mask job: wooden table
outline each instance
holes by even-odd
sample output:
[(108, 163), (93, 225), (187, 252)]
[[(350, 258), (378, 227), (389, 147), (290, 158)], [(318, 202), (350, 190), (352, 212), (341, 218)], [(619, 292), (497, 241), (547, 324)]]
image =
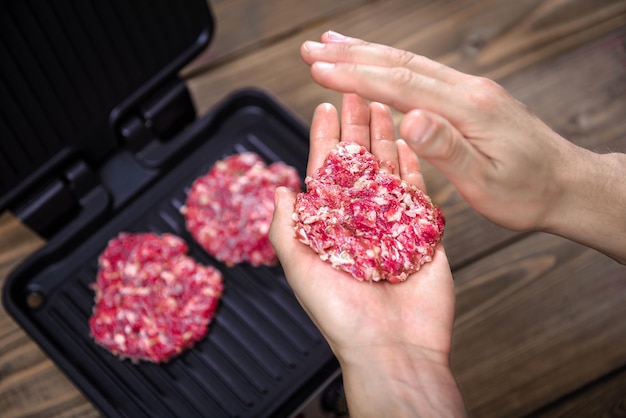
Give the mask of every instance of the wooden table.
[[(316, 105), (324, 100), (339, 105), (340, 95), (315, 86), (298, 54), (299, 45), (306, 39), (317, 39), (324, 30), (330, 29), (424, 54), (466, 72), (494, 78), (562, 135), (579, 145), (602, 152), (626, 151), (626, 2), (622, 0), (477, 0), (449, 1), (401, 0), (319, 0), (306, 2), (235, 0), (211, 1), (218, 27), (211, 48), (183, 71), (200, 116), (235, 88), (252, 85), (267, 89), (308, 123)], [(515, 233), (494, 226), (471, 210), (446, 179), (426, 164), (424, 171), (431, 196), (441, 206), (448, 220), (445, 243), (455, 275), (458, 300), (452, 360), (471, 417), (554, 416), (626, 415), (626, 268), (596, 252), (560, 238), (542, 233)], [(98, 412), (2, 309), (0, 313), (0, 417), (33, 416), (68, 417), (98, 416)], [(44, 243), (8, 213), (0, 215), (0, 284), (17, 264)]]

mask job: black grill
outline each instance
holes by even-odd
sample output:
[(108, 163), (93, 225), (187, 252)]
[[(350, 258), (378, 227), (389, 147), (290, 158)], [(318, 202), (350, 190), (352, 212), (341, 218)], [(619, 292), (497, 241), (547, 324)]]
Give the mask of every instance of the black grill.
[[(307, 131), (264, 94), (244, 91), (234, 95), (221, 109), (190, 128), (198, 143), (164, 175), (80, 243), (76, 237), (62, 237), (63, 242), (49, 242), (50, 246), (58, 249), (35, 275), (24, 274), (29, 268), (22, 269), (9, 278), (4, 294), (7, 308), (78, 386), (106, 415), (135, 417), (142, 416), (205, 416), (254, 417), (287, 415), (325, 380), (337, 371), (337, 364), (320, 333), (301, 308), (285, 280), (280, 266), (255, 268), (245, 264), (229, 268), (211, 257), (195, 243), (186, 229), (179, 210), (194, 179), (208, 171), (215, 161), (235, 153), (254, 151), (269, 163), (280, 160), (297, 168), (303, 179), (308, 149)], [(224, 293), (208, 336), (191, 349), (166, 364), (132, 363), (128, 360), (122, 361), (94, 343), (89, 334), (88, 320), (92, 311), (94, 293), (90, 286), (95, 281), (98, 255), (103, 251), (108, 241), (122, 231), (136, 232), (173, 233), (184, 238), (190, 248), (189, 255), (201, 263), (215, 265), (224, 275)], [(26, 264), (35, 266), (40, 262), (36, 256)], [(33, 294), (40, 300), (33, 309)]]

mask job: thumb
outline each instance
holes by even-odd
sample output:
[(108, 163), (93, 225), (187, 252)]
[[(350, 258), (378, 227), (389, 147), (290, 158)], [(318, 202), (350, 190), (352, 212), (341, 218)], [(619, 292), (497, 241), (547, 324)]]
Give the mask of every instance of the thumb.
[(408, 112), (400, 124), (400, 132), (401, 136), (413, 151), (420, 157), (426, 160), (441, 171), (454, 183), (467, 175), (469, 168), (484, 158), (464, 136), (446, 119), (433, 113), (420, 109)]
[(269, 231), (269, 239), (276, 252), (278, 257), (281, 261), (289, 252), (289, 248), (293, 246), (293, 241), (295, 238), (292, 215), (294, 210), (295, 198), (295, 194), (285, 187), (277, 187), (275, 193), (275, 206), (272, 220)]

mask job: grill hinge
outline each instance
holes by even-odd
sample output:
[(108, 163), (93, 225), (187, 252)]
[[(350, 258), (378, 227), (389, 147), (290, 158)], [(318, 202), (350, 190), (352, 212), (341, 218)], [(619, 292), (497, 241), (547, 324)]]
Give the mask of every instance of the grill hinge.
[(187, 125), (195, 120), (196, 116), (191, 97), (185, 84), (182, 80), (175, 78), (138, 106), (134, 112), (124, 119), (119, 128), (119, 135), (131, 151), (138, 151), (153, 141), (166, 142), (180, 131)]
[(22, 222), (44, 238), (49, 239), (78, 215), (86, 203), (86, 199), (98, 184), (97, 178), (88, 166), (83, 161), (75, 161), (42, 184), (38, 187), (33, 188), (31, 193), (19, 203), (10, 209)]

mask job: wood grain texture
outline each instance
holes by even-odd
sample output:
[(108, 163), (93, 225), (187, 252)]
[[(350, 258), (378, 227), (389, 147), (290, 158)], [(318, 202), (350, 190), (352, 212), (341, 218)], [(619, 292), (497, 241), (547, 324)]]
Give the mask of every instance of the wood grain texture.
[[(414, 51), (444, 62), (463, 71), (495, 78), (557, 131), (579, 145), (602, 152), (626, 150), (626, 3), (622, 0), (515, 0), (385, 0), (316, 1), (307, 2), (232, 0), (211, 0), (216, 20), (216, 37), (209, 50), (184, 72), (200, 116), (238, 87), (256, 86), (268, 90), (308, 124), (315, 105), (325, 101), (338, 105), (341, 97), (314, 84), (299, 56), (299, 45), (329, 29)], [(540, 234), (519, 234), (496, 227), (473, 212), (446, 179), (425, 163), (425, 176), (433, 199), (442, 206), (448, 221), (444, 244), (456, 271), (458, 298), (453, 361), (471, 416), (521, 416), (537, 410), (549, 416), (566, 415), (587, 402), (600, 404), (601, 411), (614, 411), (621, 405), (619, 388), (624, 378), (596, 380), (626, 363), (626, 330), (623, 325), (626, 276), (623, 268), (602, 255), (556, 237)], [(88, 417), (100, 415), (63, 374), (8, 316), (0, 309), (0, 417)], [(19, 262), (45, 243), (6, 213), (0, 217), (0, 285)], [(608, 398), (600, 396), (607, 391), (615, 395)], [(612, 385), (593, 385), (612, 380)]]
[(215, 15), (215, 32), (209, 47), (192, 62), (182, 70), (181, 74), (185, 77), (191, 77), (205, 71), (209, 65), (216, 65), (235, 58), (255, 49), (261, 48), (274, 40), (278, 39), (298, 30), (302, 27), (334, 17), (367, 2), (373, 0), (321, 0), (301, 2), (295, 8), (292, 1), (286, 0), (273, 0), (269, 2), (261, 2), (254, 0), (215, 0), (207, 2)]
[(626, 111), (626, 24), (596, 42), (564, 56), (539, 64), (528, 70), (509, 77), (503, 81), (504, 86), (521, 101), (529, 105), (538, 116), (565, 137), (579, 145), (602, 153), (609, 152), (625, 152), (626, 119), (624, 115)]
[(626, 291), (626, 268), (596, 252), (558, 237), (536, 233), (455, 273), (457, 289), (457, 308), (452, 355), (453, 369), (461, 387), (470, 416), (483, 417), (522, 416), (611, 371), (626, 364), (626, 322), (614, 319), (626, 316), (626, 306), (623, 302)]
[[(0, 416), (5, 417), (35, 416), (40, 417), (54, 416), (73, 417), (86, 417), (99, 415), (94, 408), (56, 366), (18, 326), (2, 307), (0, 311)], [(7, 275), (29, 254), (44, 245), (44, 241), (25, 227), (7, 212), (0, 215), (0, 287), (4, 284)]]
[(622, 368), (596, 381), (592, 382), (588, 385), (578, 390), (568, 394), (556, 402), (530, 414), (528, 418), (555, 418), (559, 417), (578, 418), (596, 417), (615, 418), (622, 418), (626, 417), (626, 368)]

